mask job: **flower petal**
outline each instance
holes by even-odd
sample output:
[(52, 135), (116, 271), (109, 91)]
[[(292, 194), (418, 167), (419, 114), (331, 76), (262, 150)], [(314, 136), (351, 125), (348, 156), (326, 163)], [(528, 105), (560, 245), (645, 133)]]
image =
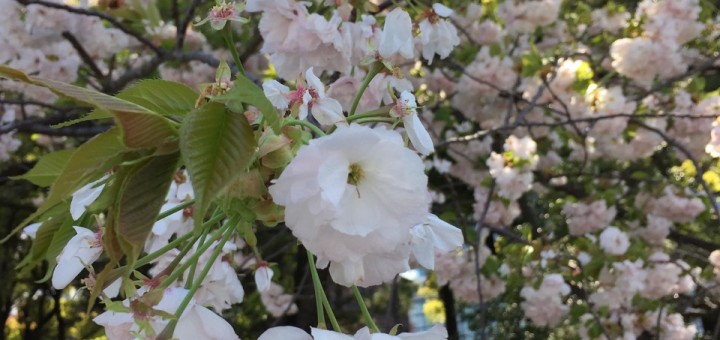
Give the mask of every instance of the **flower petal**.
[(255, 274), (255, 280), (258, 291), (263, 292), (268, 290), (272, 281), (273, 274), (273, 270), (267, 266), (263, 265), (256, 269)]
[(446, 252), (454, 250), (462, 246), (464, 242), (462, 231), (458, 228), (442, 220), (434, 214), (429, 214), (427, 224), (432, 232), (434, 245), (438, 249)]
[(263, 91), (268, 100), (278, 109), (283, 110), (287, 109), (290, 101), (287, 95), (290, 91), (288, 87), (282, 84), (275, 80), (268, 80), (262, 83)]
[(340, 103), (336, 100), (331, 98), (326, 97), (317, 101), (312, 110), (313, 115), (321, 125), (332, 125), (345, 120), (345, 118), (342, 113), (342, 107)]
[(404, 117), (403, 122), (408, 136), (414, 148), (421, 154), (426, 156), (434, 152), (434, 146), (430, 136), (420, 120), (417, 114), (413, 114)]
[(77, 190), (72, 196), (70, 207), (70, 212), (73, 220), (78, 220), (86, 210), (88, 206), (94, 202), (101, 194), (104, 188), (104, 184), (98, 186), (98, 184), (106, 179), (106, 177), (104, 177), (99, 180), (84, 186)]
[(453, 10), (440, 3), (434, 3), (432, 7), (436, 14), (441, 17), (448, 17), (452, 15), (453, 14)]
[(258, 340), (274, 340), (278, 339), (291, 340), (313, 340), (313, 337), (311, 335), (299, 328), (290, 326), (280, 326), (278, 327), (273, 327), (267, 330), (261, 334)]

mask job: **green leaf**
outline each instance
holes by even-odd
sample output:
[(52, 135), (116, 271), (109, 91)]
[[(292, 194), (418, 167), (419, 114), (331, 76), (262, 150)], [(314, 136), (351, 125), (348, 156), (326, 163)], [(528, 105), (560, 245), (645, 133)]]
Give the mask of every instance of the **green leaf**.
[(117, 94), (118, 98), (137, 104), (150, 110), (165, 116), (184, 115), (195, 109), (195, 102), (199, 95), (190, 88), (183, 84), (164, 80), (154, 79), (148, 79), (139, 81), (127, 89)]
[(215, 101), (223, 102), (236, 100), (257, 107), (262, 114), (267, 125), (271, 127), (276, 134), (279, 134), (282, 122), (280, 116), (275, 108), (269, 100), (265, 96), (263, 90), (252, 81), (241, 74), (237, 74), (233, 86), (229, 91), (222, 95), (216, 96), (212, 99)]
[(67, 218), (68, 212), (63, 213), (42, 223), (37, 232), (36, 237), (33, 241), (31, 251), (33, 261), (35, 261), (43, 259), (48, 251), (48, 249), (55, 234), (68, 219)]
[(250, 162), (257, 147), (253, 132), (243, 113), (236, 113), (226, 110), (222, 104), (210, 102), (189, 114), (185, 119), (181, 131), (180, 148), (190, 176), (196, 199), (195, 213), (194, 217), (196, 226), (200, 224), (205, 213), (214, 197), (243, 172)]
[(139, 165), (137, 170), (128, 178), (122, 192), (118, 212), (118, 234), (128, 243), (136, 249), (141, 249), (144, 244), (161, 209), (173, 178), (178, 166), (178, 162), (180, 158), (179, 153), (156, 156), (144, 164)]
[(119, 130), (114, 128), (96, 136), (77, 148), (70, 158), (60, 174), (55, 181), (52, 186), (46, 202), (58, 202), (70, 196), (78, 189), (84, 185), (100, 177), (119, 161), (119, 155), (125, 150), (119, 139)]
[(75, 149), (66, 149), (47, 154), (40, 159), (31, 170), (24, 174), (23, 175), (11, 177), (11, 179), (25, 179), (38, 186), (43, 187), (49, 187), (59, 175), (65, 166), (74, 150)]
[(22, 228), (65, 200), (81, 187), (86, 184), (99, 178), (120, 160), (121, 155), (125, 149), (120, 139), (120, 131), (115, 127), (103, 133), (99, 134), (77, 148), (72, 154), (60, 173), (55, 180), (45, 201), (35, 212), (28, 217), (8, 235), (0, 243), (4, 242), (11, 236)]
[(590, 64), (583, 60), (576, 71), (576, 79), (572, 85), (573, 90), (579, 93), (585, 93), (587, 89), (590, 85), (594, 76), (594, 73)]
[(57, 205), (52, 209), (44, 214), (46, 216), (56, 216), (52, 219), (41, 218), (41, 220), (46, 220), (40, 226), (37, 231), (36, 236), (32, 243), (31, 250), (23, 260), (17, 265), (16, 269), (24, 267), (26, 268), (22, 270), (30, 270), (34, 268), (38, 262), (45, 258), (48, 248), (55, 233), (63, 223), (72, 223), (73, 221), (66, 218), (69, 213), (69, 203)]
[(542, 69), (543, 65), (542, 57), (536, 48), (532, 46), (531, 50), (527, 52), (521, 56), (522, 71), (521, 73), (523, 77), (529, 77), (534, 75)]
[(23, 72), (19, 70), (2, 65), (0, 65), (0, 76), (4, 77), (5, 78), (16, 80), (28, 83), (33, 83), (33, 82), (30, 77), (29, 77)]
[(101, 109), (96, 109), (84, 116), (79, 118), (67, 121), (50, 126), (53, 128), (61, 128), (71, 126), (82, 122), (94, 120), (108, 119), (112, 119), (113, 115), (109, 112), (105, 110)]
[(83, 102), (112, 113), (123, 130), (124, 141), (127, 146), (133, 148), (155, 148), (160, 147), (171, 151), (177, 139), (177, 130), (168, 119), (140, 105), (88, 89), (52, 80), (45, 80), (27, 75), (17, 70), (4, 66), (0, 66), (0, 75), (12, 79), (47, 88), (61, 95)]
[[(184, 115), (194, 109), (195, 101), (198, 95), (190, 88), (183, 84), (169, 81), (154, 79), (142, 80), (117, 94), (116, 97), (139, 105), (159, 114), (166, 116), (179, 115)], [(89, 114), (83, 117), (50, 126), (56, 128), (60, 128), (69, 126), (86, 121), (113, 118), (111, 113), (102, 109), (96, 109)]]

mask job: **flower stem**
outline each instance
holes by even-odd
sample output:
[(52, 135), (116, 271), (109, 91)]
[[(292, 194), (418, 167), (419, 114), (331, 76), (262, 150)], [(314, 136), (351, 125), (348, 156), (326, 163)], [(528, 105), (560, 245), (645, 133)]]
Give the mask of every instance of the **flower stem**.
[(375, 110), (364, 112), (365, 113), (356, 114), (347, 118), (348, 123), (358, 119), (365, 118), (382, 116), (388, 114), (390, 110), (392, 107), (391, 105), (387, 105), (379, 108)]
[(298, 125), (306, 127), (312, 130), (316, 135), (321, 136), (325, 136), (326, 134), (318, 127), (307, 121), (301, 120), (288, 119), (287, 124), (290, 125)]
[(337, 332), (341, 332), (342, 331), (339, 325), (332, 309), (330, 305), (327, 297), (321, 285), (320, 290), (320, 291), (322, 298), (322, 302), (328, 315), (328, 317), (333, 327), (333, 330)]
[(192, 233), (187, 233), (179, 237), (174, 240), (156, 251), (145, 256), (141, 258), (135, 263), (134, 268), (137, 268), (149, 263), (166, 253), (180, 244), (188, 240), (195, 235)]
[(362, 296), (357, 286), (353, 285), (352, 289), (356, 299), (357, 300), (364, 318), (366, 325), (370, 328), (372, 332), (379, 332), (379, 329), (373, 320), (369, 312)]
[(228, 22), (223, 30), (223, 34), (226, 43), (232, 55), (235, 64), (239, 73), (245, 76), (245, 72), (234, 42), (234, 36), (233, 38), (234, 33), (231, 25)]
[(355, 113), (356, 111), (362, 96), (364, 92), (369, 85), (372, 80), (384, 67), (382, 63), (377, 61), (372, 64), (368, 73), (362, 83), (353, 101), (349, 115), (351, 118)]
[[(222, 251), (224, 246), (235, 231), (238, 221), (234, 219), (230, 221), (218, 231), (225, 232), (225, 234), (220, 242), (216, 246), (206, 264), (198, 277), (178, 307), (175, 313), (175, 317), (170, 321), (163, 331), (158, 339), (161, 339), (165, 337), (169, 338), (173, 331), (180, 317), (190, 302), (192, 298), (201, 285), (211, 268)], [(208, 242), (203, 246), (212, 244), (212, 242)], [(208, 249), (204, 247), (206, 251)], [(200, 251), (199, 254), (203, 254)]]
[[(193, 281), (195, 274), (197, 266), (196, 262), (191, 265), (191, 266), (189, 270), (189, 274), (185, 283), (185, 288), (188, 289), (193, 286)], [(209, 229), (205, 228), (204, 228), (200, 237), (199, 238), (197, 245), (198, 248), (202, 246), (206, 240), (207, 236), (209, 232)]]
[[(137, 268), (144, 265), (149, 263), (158, 258), (164, 254), (171, 249), (188, 240), (194, 236), (194, 233), (190, 232), (181, 236), (170, 242), (166, 245), (154, 252), (143, 257), (136, 262), (134, 268)], [(226, 216), (220, 215), (212, 218), (204, 223), (202, 228), (205, 229), (221, 220)]]
[(332, 326), (335, 331), (341, 332), (341, 329), (339, 325), (322, 286), (317, 270), (312, 253), (308, 249), (307, 255), (315, 292), (316, 304), (318, 312), (318, 326), (322, 325), (324, 329), (325, 323), (323, 310), (323, 306), (328, 315)]
[[(178, 268), (171, 273), (168, 277), (164, 279), (162, 284), (160, 286), (162, 289), (166, 288), (181, 276), (193, 263), (197, 262), (198, 258), (209, 248), (212, 246), (213, 242), (206, 242), (185, 262)], [(228, 228), (224, 226), (217, 230), (212, 234), (210, 236), (210, 240), (217, 239), (221, 234), (221, 233)], [(224, 217), (224, 213), (218, 216), (220, 220)]]
[[(193, 281), (195, 274), (197, 264), (196, 262), (191, 265), (190, 269), (189, 274), (185, 283), (185, 288), (188, 289), (192, 287)], [(203, 245), (207, 238), (208, 233), (210, 228), (204, 226), (200, 231), (199, 239), (197, 245), (197, 249)], [(221, 207), (217, 207), (213, 213), (211, 220), (215, 217), (223, 215)]]
[(195, 199), (190, 199), (192, 200), (185, 201), (172, 208), (160, 213), (157, 217), (156, 220), (157, 221), (161, 220), (181, 210), (182, 210), (195, 203)]
[(308, 249), (307, 251), (308, 263), (311, 273), (313, 284), (315, 298), (316, 304), (316, 308), (318, 324), (318, 328), (322, 329), (326, 329), (326, 326), (323, 309), (323, 304), (321, 283), (315, 265), (313, 255)]
[(370, 123), (375, 123), (379, 122), (386, 123), (394, 123), (398, 120), (394, 118), (384, 117), (369, 117), (365, 118), (362, 118), (355, 121), (359, 124)]

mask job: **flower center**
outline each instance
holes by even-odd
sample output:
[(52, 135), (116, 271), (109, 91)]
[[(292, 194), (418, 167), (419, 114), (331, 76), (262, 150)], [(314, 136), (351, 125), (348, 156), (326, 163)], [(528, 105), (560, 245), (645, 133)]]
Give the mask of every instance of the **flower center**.
[(363, 170), (361, 166), (356, 163), (354, 163), (349, 166), (349, 175), (348, 173), (347, 183), (350, 184), (357, 186), (358, 183), (363, 179), (365, 175)]
[(360, 197), (360, 193), (359, 189), (358, 184), (365, 176), (364, 171), (360, 165), (356, 163), (354, 163), (349, 166), (349, 172), (347, 180), (347, 183), (354, 185), (359, 199)]
[(412, 110), (415, 108), (411, 106), (407, 100), (399, 99), (398, 99), (395, 104), (393, 108), (394, 113), (398, 115), (397, 116), (401, 118), (412, 114)]
[(215, 7), (211, 9), (211, 16), (216, 19), (227, 19), (233, 17), (235, 14), (235, 8), (233, 5), (229, 4), (223, 4), (225, 5), (220, 5)]

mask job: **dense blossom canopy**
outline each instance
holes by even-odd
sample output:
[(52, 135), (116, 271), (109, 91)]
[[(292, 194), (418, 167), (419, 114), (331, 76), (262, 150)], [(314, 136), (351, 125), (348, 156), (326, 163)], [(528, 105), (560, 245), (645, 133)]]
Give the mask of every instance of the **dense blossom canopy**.
[[(9, 272), (0, 292), (0, 315), (8, 316), (6, 336), (36, 338), (52, 327), (82, 339), (104, 334), (110, 339), (453, 339), (478, 338), (687, 339), (720, 337), (720, 237), (717, 232), (720, 213), (720, 9), (709, 0), (588, 1), (536, 0), (439, 1), (259, 0), (231, 1), (159, 0), (116, 1), (0, 0), (0, 216), (6, 221), (0, 267)], [(424, 312), (406, 319), (417, 303)], [(66, 313), (68, 306), (91, 314)]]

